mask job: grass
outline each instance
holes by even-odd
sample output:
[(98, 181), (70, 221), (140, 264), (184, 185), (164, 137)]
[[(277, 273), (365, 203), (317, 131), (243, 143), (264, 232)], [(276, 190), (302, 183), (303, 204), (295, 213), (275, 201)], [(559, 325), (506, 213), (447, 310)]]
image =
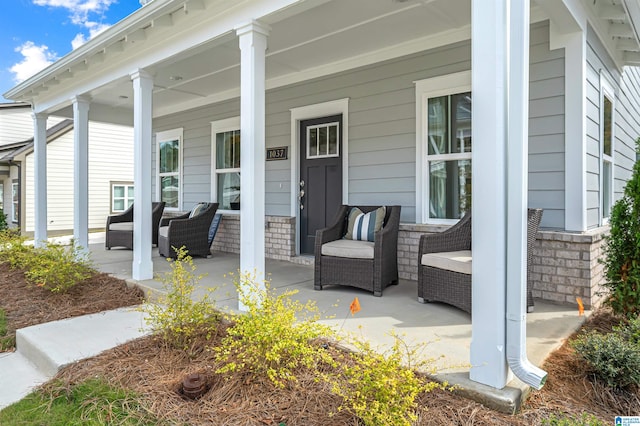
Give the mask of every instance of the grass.
[(59, 382), (32, 393), (20, 401), (0, 411), (0, 423), (4, 426), (30, 425), (67, 426), (118, 424), (116, 425), (154, 425), (158, 424), (157, 420), (141, 408), (138, 396), (131, 392), (111, 386), (102, 379), (91, 379), (77, 384), (68, 386)]
[(15, 338), (12, 336), (7, 336), (8, 328), (8, 323), (4, 309), (0, 309), (0, 352), (6, 350), (15, 346)]

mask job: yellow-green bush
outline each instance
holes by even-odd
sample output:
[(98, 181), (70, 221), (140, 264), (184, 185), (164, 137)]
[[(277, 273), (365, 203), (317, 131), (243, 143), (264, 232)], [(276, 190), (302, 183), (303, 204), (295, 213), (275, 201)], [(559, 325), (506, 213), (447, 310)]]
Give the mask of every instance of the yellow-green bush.
[(39, 247), (25, 244), (25, 238), (10, 230), (0, 231), (0, 254), (3, 262), (8, 263), (12, 268), (24, 270), (26, 280), (31, 284), (48, 289), (53, 292), (64, 292), (80, 282), (90, 277), (95, 271), (91, 266), (87, 253), (73, 241), (69, 247), (49, 242)]
[(193, 294), (198, 283), (204, 276), (195, 274), (196, 268), (185, 247), (176, 250), (177, 256), (175, 260), (167, 259), (170, 264), (171, 271), (164, 274), (162, 280), (167, 292), (167, 297), (159, 297), (157, 303), (148, 302), (143, 305), (142, 309), (147, 315), (147, 321), (154, 331), (158, 332), (165, 341), (177, 348), (186, 349), (190, 346), (194, 338), (201, 333), (203, 329), (216, 327), (220, 316), (215, 309), (214, 303), (207, 293), (198, 300), (193, 300)]
[(93, 275), (96, 271), (92, 268), (88, 257), (88, 253), (73, 241), (69, 247), (51, 243), (33, 249), (32, 255), (26, 256), (25, 275), (27, 281), (33, 284), (47, 289), (53, 292), (65, 292), (77, 284)]
[(268, 281), (261, 283), (257, 281), (255, 274), (242, 273), (234, 280), (241, 302), (247, 307), (247, 313), (228, 318), (234, 323), (219, 347), (214, 348), (217, 360), (225, 364), (217, 371), (221, 373), (239, 373), (257, 377), (267, 377), (276, 387), (284, 387), (287, 383), (297, 381), (296, 370), (302, 367), (312, 369), (322, 363), (334, 364), (333, 360), (326, 349), (324, 349), (319, 339), (332, 337), (333, 333), (330, 327), (318, 323), (320, 316), (315, 302), (309, 301), (305, 303), (290, 299), (298, 290), (287, 290), (278, 294)]
[(410, 425), (416, 420), (417, 396), (424, 392), (428, 392), (436, 388), (444, 388), (446, 385), (428, 381), (414, 372), (411, 367), (418, 368), (427, 368), (430, 361), (419, 361), (415, 364), (421, 346), (409, 346), (403, 339), (393, 334), (394, 342), (393, 346), (385, 352), (378, 352), (367, 342), (357, 340), (352, 343), (356, 350), (342, 364), (340, 376), (327, 378), (332, 382), (332, 392), (343, 398), (344, 402), (339, 409), (349, 411), (361, 419), (365, 425)]

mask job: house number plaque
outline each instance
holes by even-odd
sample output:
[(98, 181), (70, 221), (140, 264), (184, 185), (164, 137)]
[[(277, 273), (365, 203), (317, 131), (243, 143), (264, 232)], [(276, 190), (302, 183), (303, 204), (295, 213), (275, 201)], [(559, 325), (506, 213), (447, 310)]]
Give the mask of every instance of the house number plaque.
[(268, 161), (279, 160), (284, 160), (288, 159), (288, 148), (289, 147), (285, 146), (283, 147), (267, 148), (266, 151), (266, 160)]

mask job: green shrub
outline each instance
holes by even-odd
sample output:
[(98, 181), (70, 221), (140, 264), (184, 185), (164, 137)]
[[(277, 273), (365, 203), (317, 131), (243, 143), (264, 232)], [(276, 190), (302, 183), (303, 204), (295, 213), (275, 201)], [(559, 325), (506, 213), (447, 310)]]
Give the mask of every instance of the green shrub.
[[(610, 225), (610, 233), (605, 242), (604, 249), (605, 286), (609, 292), (609, 297), (605, 302), (611, 306), (615, 313), (631, 317), (640, 315), (640, 162), (635, 162), (631, 178), (626, 184), (623, 197), (617, 201), (613, 207), (609, 221)], [(637, 149), (640, 149), (640, 137), (637, 141)]]
[(438, 388), (446, 388), (446, 384), (427, 381), (413, 371), (411, 367), (424, 369), (430, 361), (413, 364), (424, 345), (410, 347), (400, 336), (392, 335), (395, 344), (387, 351), (382, 353), (376, 350), (367, 342), (357, 340), (351, 343), (357, 352), (348, 355), (349, 359), (342, 364), (341, 375), (329, 379), (332, 383), (332, 393), (344, 398), (339, 410), (347, 410), (361, 419), (366, 426), (384, 425), (411, 425), (417, 418), (415, 413), (417, 406), (416, 399), (419, 394)]
[(233, 322), (220, 346), (214, 349), (217, 360), (225, 364), (217, 371), (221, 373), (242, 373), (256, 377), (267, 377), (276, 387), (284, 387), (286, 383), (296, 381), (295, 371), (300, 367), (313, 368), (322, 363), (333, 364), (333, 360), (318, 339), (331, 337), (333, 333), (330, 327), (318, 323), (319, 315), (315, 302), (309, 301), (303, 303), (290, 299), (298, 290), (290, 290), (277, 294), (268, 282), (258, 283), (255, 274), (242, 273), (233, 281), (242, 302), (246, 307), (248, 312), (228, 318)]
[(90, 277), (95, 271), (91, 266), (87, 253), (72, 240), (70, 247), (66, 247), (59, 244), (49, 243), (40, 247), (33, 248), (32, 255), (28, 256), (26, 263), (23, 267), (25, 270), (25, 277), (29, 283), (45, 288), (53, 292), (65, 292), (77, 284)]
[(596, 417), (591, 414), (586, 413), (582, 413), (582, 415), (578, 417), (570, 415), (560, 414), (558, 418), (554, 413), (549, 418), (542, 421), (542, 425), (549, 426), (605, 426), (606, 424)]
[(617, 332), (602, 334), (595, 331), (591, 331), (583, 334), (570, 343), (581, 357), (586, 361), (595, 377), (605, 383), (610, 388), (623, 388), (633, 385), (640, 385), (640, 345), (632, 342), (625, 338), (621, 333)]
[(8, 229), (8, 225), (6, 219), (6, 215), (3, 211), (3, 209), (0, 209), (0, 231), (4, 231), (4, 230)]
[(164, 274), (162, 281), (167, 292), (167, 296), (158, 298), (158, 303), (147, 302), (141, 308), (147, 315), (147, 321), (154, 331), (158, 332), (166, 342), (179, 349), (185, 349), (189, 348), (194, 339), (204, 328), (213, 327), (218, 323), (219, 316), (214, 306), (214, 302), (209, 299), (209, 295), (205, 294), (200, 300), (194, 301), (192, 297), (196, 286), (203, 276), (195, 274), (196, 268), (191, 257), (187, 255), (186, 249), (182, 247), (176, 251), (177, 255), (175, 260), (167, 259), (170, 264), (171, 271)]
[(614, 331), (620, 334), (622, 338), (628, 341), (633, 344), (640, 346), (640, 316), (638, 316), (621, 325), (614, 327)]

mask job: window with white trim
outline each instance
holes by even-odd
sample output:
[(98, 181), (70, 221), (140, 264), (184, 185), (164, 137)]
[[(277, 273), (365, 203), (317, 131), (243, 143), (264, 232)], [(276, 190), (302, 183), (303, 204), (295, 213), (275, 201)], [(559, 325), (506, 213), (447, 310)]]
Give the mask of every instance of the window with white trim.
[(12, 183), (12, 206), (11, 219), (13, 223), (19, 223), (19, 206), (20, 196), (19, 183), (16, 179)]
[(211, 123), (212, 135), (212, 163), (213, 167), (212, 174), (212, 199), (218, 201), (220, 210), (240, 210), (240, 120), (238, 116), (234, 118), (217, 121)]
[(601, 140), (600, 146), (601, 162), (600, 185), (601, 185), (600, 198), (602, 224), (607, 223), (610, 215), (613, 203), (613, 171), (614, 131), (615, 96), (611, 85), (601, 76), (601, 115), (600, 119), (601, 125), (601, 132), (600, 136)]
[(158, 200), (166, 203), (165, 208), (171, 210), (178, 210), (182, 204), (182, 194), (181, 190), (182, 180), (182, 158), (183, 128), (156, 133), (158, 178), (157, 183)]
[(117, 182), (111, 184), (111, 213), (119, 213), (123, 212), (127, 209), (133, 204), (134, 198), (134, 188), (133, 183), (127, 183)]
[(420, 158), (418, 178), (423, 180), (416, 186), (423, 191), (418, 198), (421, 202), (422, 217), (418, 218), (424, 223), (451, 223), (460, 218), (471, 209), (471, 186), (472, 178), (471, 159), (472, 153), (471, 126), (471, 109), (470, 72), (465, 72), (416, 82), (416, 95), (418, 124), (417, 141)]
[(4, 213), (4, 184), (2, 183), (0, 183), (0, 211), (1, 209)]

